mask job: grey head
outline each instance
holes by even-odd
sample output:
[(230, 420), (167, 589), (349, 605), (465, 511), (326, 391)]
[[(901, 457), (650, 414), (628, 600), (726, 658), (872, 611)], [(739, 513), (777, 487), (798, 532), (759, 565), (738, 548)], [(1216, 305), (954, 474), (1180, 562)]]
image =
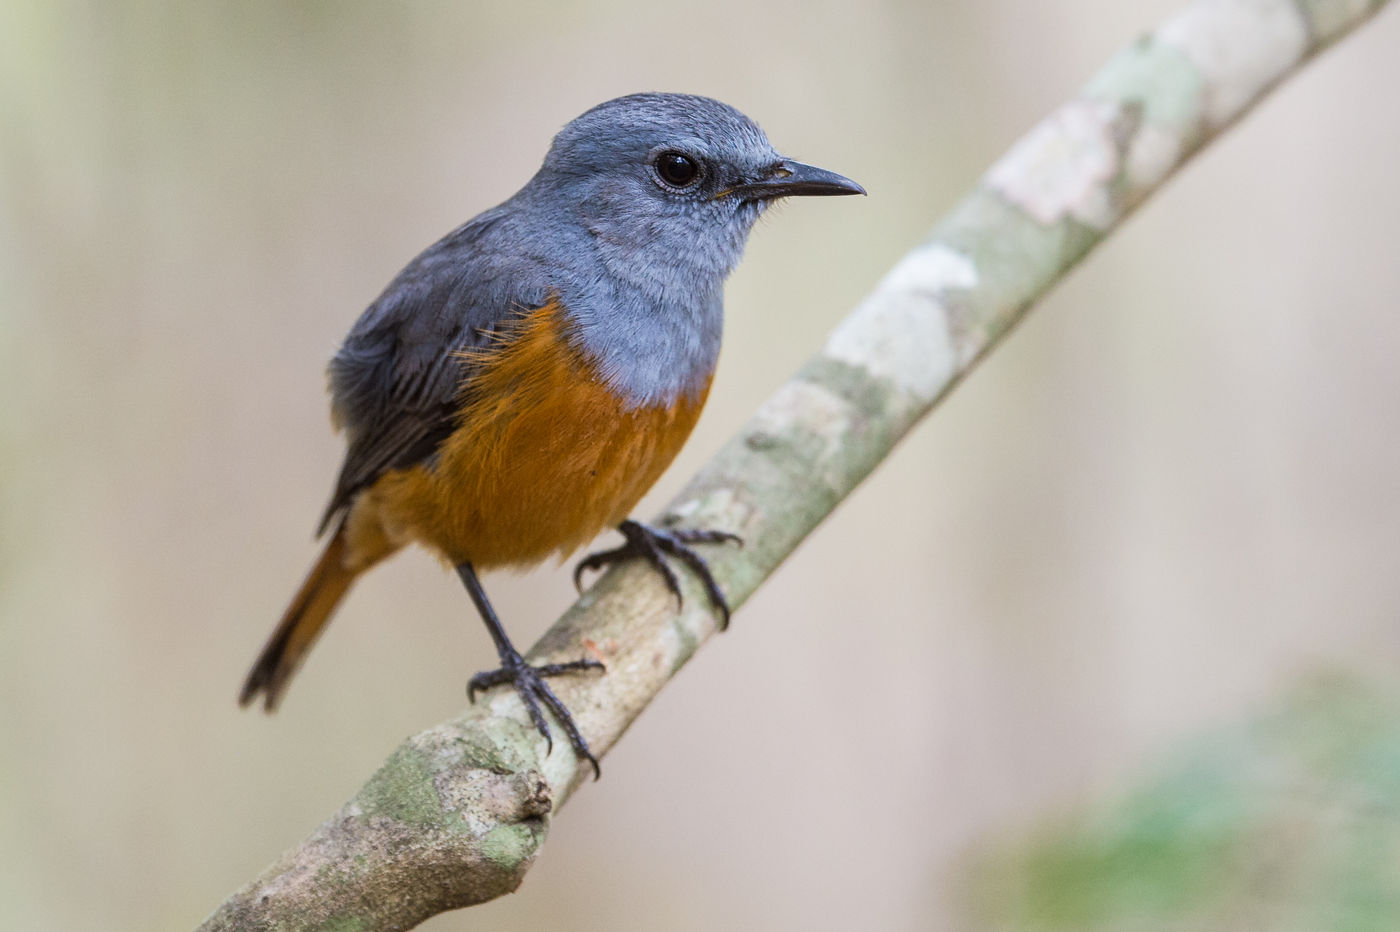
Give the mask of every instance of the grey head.
[(544, 197), (552, 208), (568, 205), (591, 234), (611, 273), (640, 284), (662, 277), (670, 288), (678, 276), (691, 278), (696, 286), (720, 283), (739, 260), (748, 233), (767, 203), (787, 194), (864, 194), (860, 186), (838, 175), (788, 160), (776, 152), (761, 128), (738, 110), (714, 99), (689, 95), (650, 93), (622, 97), (600, 104), (569, 123), (555, 138), (540, 170), (525, 190)]
[(845, 177), (782, 157), (756, 123), (734, 108), (710, 98), (649, 92), (610, 100), (587, 111), (559, 131), (538, 173), (512, 201), (549, 227), (556, 246), (576, 260), (568, 271), (577, 278), (562, 296), (579, 329), (579, 340), (595, 359), (604, 378), (638, 404), (667, 404), (680, 394), (702, 391), (714, 369), (722, 324), (722, 282), (737, 263), (755, 221), (772, 201), (785, 196), (864, 194), (863, 188)]

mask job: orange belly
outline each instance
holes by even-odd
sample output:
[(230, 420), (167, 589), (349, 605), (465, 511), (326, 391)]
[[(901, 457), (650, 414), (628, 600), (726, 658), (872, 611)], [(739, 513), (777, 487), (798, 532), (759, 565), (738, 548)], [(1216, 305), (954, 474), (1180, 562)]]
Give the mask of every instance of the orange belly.
[(552, 305), (528, 313), (505, 334), (496, 348), (472, 354), (475, 372), (465, 387), (461, 426), (443, 443), (433, 464), (388, 472), (356, 498), (347, 522), (352, 564), (367, 565), (412, 540), (438, 550), (451, 564), (470, 562), (481, 568), (535, 563), (555, 552), (565, 555), (592, 539), (601, 529), (620, 523), (675, 457), (697, 420), (709, 386), (668, 408), (626, 408), (577, 350), (568, 344), (562, 312)]

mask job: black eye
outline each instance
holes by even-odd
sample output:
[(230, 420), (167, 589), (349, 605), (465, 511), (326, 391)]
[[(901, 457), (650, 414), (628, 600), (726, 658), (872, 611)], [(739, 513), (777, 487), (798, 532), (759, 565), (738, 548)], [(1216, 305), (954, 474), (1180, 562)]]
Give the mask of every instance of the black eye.
[(679, 152), (667, 151), (659, 154), (654, 161), (655, 170), (662, 181), (674, 187), (683, 188), (693, 184), (700, 175), (700, 167), (694, 158)]

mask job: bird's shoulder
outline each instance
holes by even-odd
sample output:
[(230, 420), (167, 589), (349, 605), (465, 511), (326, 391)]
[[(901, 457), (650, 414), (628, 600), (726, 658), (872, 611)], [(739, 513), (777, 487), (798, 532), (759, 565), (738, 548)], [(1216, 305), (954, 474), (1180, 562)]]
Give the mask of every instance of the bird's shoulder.
[(474, 350), (485, 348), (515, 318), (548, 302), (553, 291), (547, 241), (509, 201), (474, 218), (438, 240), (406, 265), (354, 324), (328, 366), (333, 422), (347, 433), (347, 455), (322, 528), (363, 488), (389, 469), (406, 467), (431, 456), (453, 425), (461, 387), (470, 374)]

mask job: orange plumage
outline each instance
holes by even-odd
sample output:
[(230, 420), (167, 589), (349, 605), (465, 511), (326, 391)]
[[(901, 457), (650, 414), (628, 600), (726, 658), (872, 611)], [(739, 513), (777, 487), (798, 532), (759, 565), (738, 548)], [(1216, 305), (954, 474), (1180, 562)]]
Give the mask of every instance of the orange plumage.
[(626, 407), (569, 339), (569, 322), (558, 305), (549, 304), (520, 316), (488, 349), (474, 352), (462, 362), (470, 375), (463, 386), (459, 424), (430, 462), (386, 473), (354, 498), (344, 520), (277, 628), (244, 691), (245, 700), (265, 685), (269, 709), (356, 576), (410, 542), (424, 544), (453, 565), (468, 563), (484, 568), (534, 564), (554, 553), (565, 555), (621, 521), (677, 455), (698, 419), (710, 385), (670, 407)]
[(619, 523), (675, 457), (698, 419), (706, 392), (668, 408), (627, 408), (569, 341), (568, 325), (561, 310), (552, 304), (526, 314), (499, 338), (496, 348), (471, 354), (474, 372), (466, 384), (458, 429), (445, 440), (433, 462), (387, 473), (356, 499), (349, 517), (351, 563), (382, 548), (417, 541), (437, 550), (453, 565), (469, 562), (480, 568), (537, 563), (556, 551), (563, 556), (592, 539), (604, 528)]

